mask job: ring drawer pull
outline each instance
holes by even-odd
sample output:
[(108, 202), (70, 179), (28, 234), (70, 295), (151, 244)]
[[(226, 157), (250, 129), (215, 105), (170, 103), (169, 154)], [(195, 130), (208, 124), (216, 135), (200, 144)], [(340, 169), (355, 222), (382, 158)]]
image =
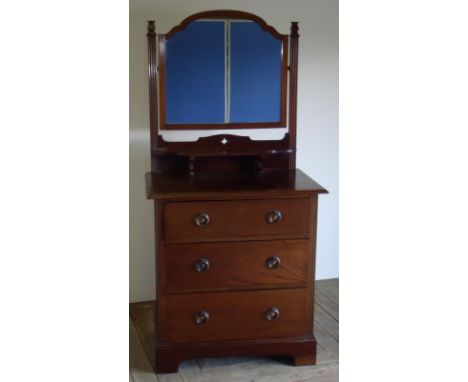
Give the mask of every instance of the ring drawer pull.
[(199, 311), (201, 312), (197, 312), (194, 316), (194, 319), (196, 323), (196, 324), (200, 325), (206, 323), (209, 319), (209, 313), (206, 311)]
[(282, 219), (282, 213), (278, 210), (274, 210), (267, 214), (267, 220), (269, 224), (275, 224), (279, 223)]
[(265, 313), (265, 318), (270, 321), (277, 320), (279, 317), (279, 313), (280, 313), (278, 308), (274, 307), (273, 306), (270, 310)]
[(197, 272), (201, 273), (204, 272), (208, 271), (210, 267), (210, 263), (208, 259), (202, 259), (198, 261), (195, 266)]
[(268, 257), (266, 264), (267, 262), (267, 267), (270, 269), (278, 268), (280, 266), (281, 262), (280, 258), (278, 256), (274, 256), (269, 258)]
[(196, 225), (199, 227), (204, 227), (208, 225), (210, 221), (209, 215), (206, 213), (202, 213), (198, 215), (197, 215), (194, 220)]

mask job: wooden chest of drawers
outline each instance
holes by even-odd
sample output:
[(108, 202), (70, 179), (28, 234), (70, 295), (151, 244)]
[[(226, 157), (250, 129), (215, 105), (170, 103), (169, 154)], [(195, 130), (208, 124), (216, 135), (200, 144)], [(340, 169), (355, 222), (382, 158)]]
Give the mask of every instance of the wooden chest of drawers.
[(316, 223), (318, 194), (327, 191), (300, 171), (296, 170), (273, 175), (257, 175), (255, 179), (202, 178), (197, 180), (189, 177), (147, 175), (147, 197), (155, 200), (157, 267), (156, 371), (161, 372), (176, 372), (179, 361), (202, 357), (246, 355), (290, 355), (298, 365), (315, 363), (316, 344), (313, 334), (313, 311)]
[[(296, 364), (314, 364), (316, 351), (313, 324), (316, 225), (318, 194), (328, 192), (296, 168), (298, 62), (299, 22), (291, 22), (291, 34), (281, 34), (257, 15), (237, 10), (211, 10), (189, 16), (165, 34), (156, 35), (155, 21), (149, 19), (147, 27), (151, 172), (147, 174), (147, 197), (155, 202), (157, 286), (155, 372), (174, 372), (182, 360), (219, 356), (291, 356)], [(218, 130), (218, 134), (203, 134), (195, 140), (166, 140), (162, 130)], [(243, 130), (259, 128), (288, 128), (282, 139), (256, 139)], [(231, 23), (245, 29), (239, 43), (231, 44)], [(241, 134), (224, 134), (220, 130), (240, 129)]]

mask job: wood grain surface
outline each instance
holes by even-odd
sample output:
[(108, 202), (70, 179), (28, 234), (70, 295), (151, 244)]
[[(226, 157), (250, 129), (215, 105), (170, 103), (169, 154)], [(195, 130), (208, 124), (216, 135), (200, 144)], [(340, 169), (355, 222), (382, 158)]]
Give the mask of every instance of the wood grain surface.
[[(164, 219), (164, 238), (166, 242), (187, 242), (228, 241), (234, 239), (252, 239), (297, 238), (304, 238), (308, 236), (309, 230), (309, 198), (295, 198), (293, 199), (277, 199), (192, 202), (169, 202), (165, 204)], [(201, 214), (208, 214), (209, 222), (205, 227), (200, 227), (195, 224), (195, 218)], [(267, 220), (268, 215), (274, 211), (280, 211), (282, 218), (278, 223), (270, 224)]]
[[(214, 243), (166, 244), (163, 250), (166, 257), (165, 271), (166, 275), (166, 293), (181, 293), (207, 291), (217, 291), (241, 289), (268, 289), (276, 287), (305, 287), (307, 283), (308, 255), (308, 240), (278, 240), (274, 241), (259, 241)], [(206, 271), (198, 272), (196, 266), (201, 260), (208, 261), (209, 267)], [(277, 257), (281, 263), (275, 268), (269, 268), (267, 264), (272, 257)]]
[[(301, 336), (310, 331), (307, 308), (307, 288), (289, 289), (233, 292), (224, 293), (186, 294), (167, 296), (166, 308), (167, 322), (162, 340), (172, 343), (183, 342), (206, 342), (220, 340), (255, 339), (284, 337), (289, 336), (294, 337)], [(206, 323), (196, 324), (193, 316), (199, 311), (207, 311), (210, 317)], [(280, 311), (278, 319), (269, 321), (265, 316), (268, 311), (275, 306)]]
[(327, 193), (326, 189), (298, 169), (289, 171), (277, 171), (265, 173), (246, 173), (238, 174), (212, 173), (191, 175), (187, 174), (166, 174), (146, 173), (146, 191), (148, 199), (164, 200), (169, 199), (173, 200), (236, 199), (245, 199), (263, 197), (287, 197), (308, 196), (315, 193)]
[[(203, 358), (181, 362), (177, 373), (163, 374), (154, 374), (151, 370), (154, 365), (154, 334), (153, 313), (154, 301), (130, 304), (131, 327), (130, 334), (130, 376), (136, 382), (198, 382), (243, 382), (247, 381), (262, 382), (338, 382), (338, 360), (339, 356), (338, 333), (338, 317), (334, 308), (330, 312), (323, 308), (322, 313), (328, 316), (324, 324), (324, 317), (315, 316), (314, 333), (317, 340), (317, 364), (313, 366), (292, 367), (290, 359), (282, 357), (269, 358), (259, 357), (231, 357)], [(338, 279), (317, 281), (315, 290), (330, 297), (334, 307), (338, 306)], [(315, 303), (316, 312), (320, 309)]]

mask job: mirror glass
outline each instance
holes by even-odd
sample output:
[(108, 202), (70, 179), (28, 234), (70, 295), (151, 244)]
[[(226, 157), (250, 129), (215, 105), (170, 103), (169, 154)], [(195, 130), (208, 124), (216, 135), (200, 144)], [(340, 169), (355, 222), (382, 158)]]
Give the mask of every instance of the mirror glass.
[(247, 20), (194, 20), (184, 29), (178, 32), (165, 42), (165, 88), (165, 125), (222, 124), (277, 124), (282, 121), (283, 83), (283, 41), (264, 30), (257, 23)]

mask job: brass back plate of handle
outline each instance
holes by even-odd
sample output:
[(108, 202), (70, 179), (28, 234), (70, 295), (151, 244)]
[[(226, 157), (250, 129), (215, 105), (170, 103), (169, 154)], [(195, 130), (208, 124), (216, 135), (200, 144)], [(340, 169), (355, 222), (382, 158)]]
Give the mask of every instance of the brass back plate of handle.
[(204, 212), (196, 216), (194, 219), (195, 224), (199, 227), (205, 227), (209, 224), (210, 220), (209, 214)]
[(265, 313), (265, 318), (270, 321), (273, 321), (278, 319), (279, 318), (279, 314), (280, 312), (278, 308), (277, 307), (273, 307)]
[(267, 214), (267, 222), (270, 224), (275, 224), (279, 223), (282, 219), (282, 213), (278, 210), (273, 210)]
[(204, 259), (200, 259), (195, 265), (195, 267), (196, 271), (200, 273), (208, 271), (210, 267), (210, 263), (208, 259), (202, 258)]
[(267, 267), (270, 269), (274, 269), (279, 267), (281, 263), (281, 261), (280, 257), (276, 256), (271, 256), (273, 257), (268, 258), (266, 262)]
[(202, 311), (195, 313), (194, 318), (195, 323), (199, 325), (206, 323), (209, 319), (210, 317), (208, 312), (206, 311)]

